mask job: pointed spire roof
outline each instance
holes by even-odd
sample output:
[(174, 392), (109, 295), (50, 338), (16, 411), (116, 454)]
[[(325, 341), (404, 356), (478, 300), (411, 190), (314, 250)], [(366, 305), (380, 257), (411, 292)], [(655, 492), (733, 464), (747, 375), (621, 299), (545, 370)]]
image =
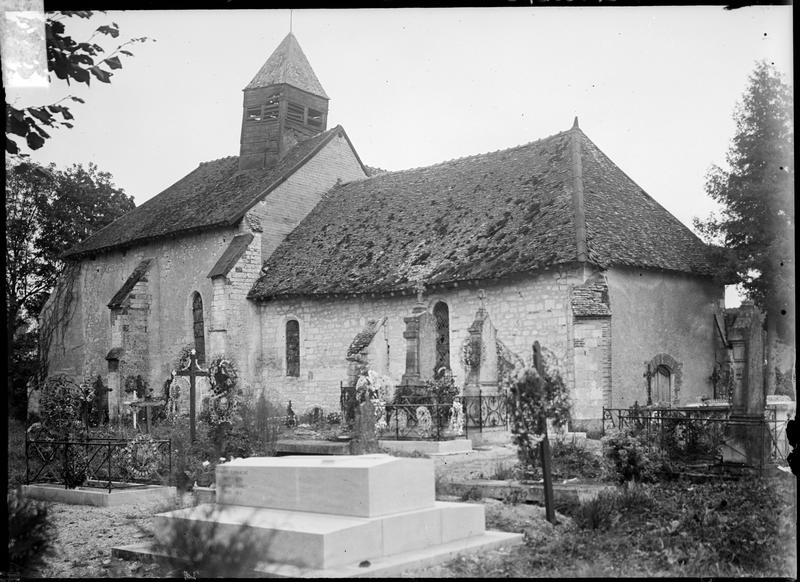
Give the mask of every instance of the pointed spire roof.
[(328, 97), (311, 67), (295, 36), (290, 32), (275, 50), (244, 90), (284, 83), (313, 94), (328, 99)]

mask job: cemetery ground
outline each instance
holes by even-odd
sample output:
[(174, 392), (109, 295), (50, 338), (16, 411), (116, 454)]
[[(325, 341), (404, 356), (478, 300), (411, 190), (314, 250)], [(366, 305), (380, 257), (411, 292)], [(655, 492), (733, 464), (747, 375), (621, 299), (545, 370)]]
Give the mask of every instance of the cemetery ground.
[[(796, 477), (779, 471), (764, 478), (689, 480), (679, 478), (618, 488), (584, 501), (557, 501), (556, 525), (547, 523), (543, 506), (522, 502), (519, 496), (509, 495), (504, 499), (482, 498), (478, 487), (454, 494), (453, 480), (508, 479), (521, 477), (513, 445), (484, 447), (471, 453), (435, 457), (437, 498), (485, 504), (487, 528), (526, 534), (523, 545), (472, 554), (436, 566), (405, 572), (410, 577), (583, 577), (654, 576), (796, 576)], [(157, 564), (120, 560), (111, 556), (111, 547), (147, 540), (154, 514), (193, 503), (192, 494), (183, 492), (177, 499), (111, 507), (98, 507), (48, 503), (56, 534), (54, 549), (36, 574), (43, 577), (184, 577), (184, 571)], [(612, 484), (604, 470), (599, 448), (575, 443), (555, 443), (553, 469), (556, 483), (569, 479)], [(24, 424), (10, 420), (8, 447), (8, 490), (24, 481)]]

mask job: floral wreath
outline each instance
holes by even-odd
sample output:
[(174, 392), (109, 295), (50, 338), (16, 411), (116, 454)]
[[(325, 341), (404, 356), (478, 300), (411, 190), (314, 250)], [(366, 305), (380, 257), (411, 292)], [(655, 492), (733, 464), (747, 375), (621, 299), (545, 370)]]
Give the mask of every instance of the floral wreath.
[(149, 434), (139, 434), (127, 444), (124, 450), (124, 459), (126, 470), (134, 477), (138, 479), (144, 479), (148, 478), (157, 470), (158, 464), (158, 445)]
[(208, 365), (209, 382), (214, 393), (218, 395), (230, 395), (237, 384), (238, 374), (236, 363), (231, 359), (221, 356), (217, 356)]

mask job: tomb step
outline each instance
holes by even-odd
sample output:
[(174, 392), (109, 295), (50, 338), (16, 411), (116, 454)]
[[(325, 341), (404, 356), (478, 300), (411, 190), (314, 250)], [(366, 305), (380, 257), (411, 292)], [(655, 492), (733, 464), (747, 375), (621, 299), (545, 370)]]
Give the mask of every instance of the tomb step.
[(159, 529), (175, 525), (181, 521), (193, 524), (224, 539), (240, 535), (243, 527), (256, 539), (265, 560), (312, 568), (330, 568), (357, 561), (402, 553), (481, 535), (485, 532), (484, 507), (479, 505), (435, 501), (432, 507), (377, 517), (358, 517), (231, 505), (215, 505), (207, 504), (157, 515), (155, 525)]

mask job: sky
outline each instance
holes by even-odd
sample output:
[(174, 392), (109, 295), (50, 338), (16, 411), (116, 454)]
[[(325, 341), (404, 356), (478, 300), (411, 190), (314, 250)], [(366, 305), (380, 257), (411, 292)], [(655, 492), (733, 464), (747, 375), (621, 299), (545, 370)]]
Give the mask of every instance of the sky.
[[(713, 164), (723, 164), (734, 130), (733, 111), (758, 60), (774, 63), (792, 85), (792, 6), (755, 6), (729, 11), (717, 6), (655, 7), (513, 7), (494, 8), (293, 10), (291, 28), (330, 99), (328, 127), (342, 124), (365, 165), (391, 170), (407, 169), (524, 144), (570, 128), (576, 115), (585, 134), (651, 196), (691, 229), (693, 217), (705, 217), (718, 207), (704, 192), (705, 175)], [(119, 39), (100, 39), (109, 52), (127, 38), (146, 36), (155, 41), (133, 45), (109, 84), (69, 86), (54, 77), (48, 88), (8, 88), (7, 100), (17, 107), (52, 103), (72, 93), (86, 101), (72, 106), (75, 128), (52, 131), (52, 137), (31, 159), (60, 167), (91, 162), (113, 175), (113, 181), (141, 204), (207, 161), (239, 153), (243, 89), (290, 30), (289, 10), (247, 10), (109, 11), (88, 21), (69, 19), (66, 24), (76, 40), (87, 39), (98, 25), (116, 21), (121, 32)]]

